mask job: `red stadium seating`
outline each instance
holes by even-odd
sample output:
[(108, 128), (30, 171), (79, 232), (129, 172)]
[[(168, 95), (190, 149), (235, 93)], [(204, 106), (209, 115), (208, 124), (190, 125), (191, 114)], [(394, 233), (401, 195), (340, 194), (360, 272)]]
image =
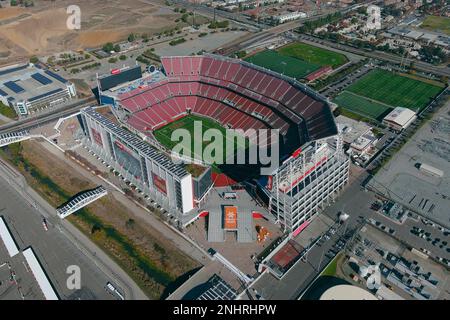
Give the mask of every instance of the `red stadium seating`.
[(120, 96), (121, 106), (130, 113), (128, 120), (129, 124), (139, 130), (152, 130), (172, 121), (189, 110), (193, 113), (209, 117), (218, 121), (223, 125), (243, 129), (276, 128), (285, 136), (290, 126), (305, 122), (310, 139), (335, 134), (336, 129), (328, 107), (325, 103), (305, 93), (303, 89), (282, 77), (253, 67), (238, 60), (208, 56), (187, 56), (185, 57), (162, 57), (161, 61), (168, 78), (145, 88), (140, 88)]

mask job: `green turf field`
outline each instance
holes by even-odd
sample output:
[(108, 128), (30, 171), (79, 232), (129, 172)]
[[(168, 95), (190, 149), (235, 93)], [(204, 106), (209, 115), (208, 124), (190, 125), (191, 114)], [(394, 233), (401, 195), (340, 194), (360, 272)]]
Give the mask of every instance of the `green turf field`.
[(383, 117), (389, 113), (393, 109), (389, 107), (380, 103), (374, 102), (367, 99), (363, 97), (358, 96), (346, 91), (344, 91), (333, 100), (338, 106), (358, 114), (377, 120), (381, 121)]
[(450, 35), (450, 18), (446, 17), (434, 16), (427, 16), (426, 18), (420, 26), (424, 28), (433, 31), (439, 31), (444, 33), (448, 35)]
[(345, 55), (318, 47), (314, 46), (304, 43), (293, 43), (279, 49), (278, 52), (282, 55), (300, 59), (306, 62), (322, 66), (330, 66), (334, 69), (344, 64), (348, 61)]
[[(201, 152), (196, 152), (194, 145), (194, 127), (195, 121), (200, 121), (203, 134), (209, 129), (218, 129), (223, 135), (223, 149), (219, 151), (220, 155), (213, 151), (213, 156), (216, 156), (224, 162), (226, 158), (224, 155), (230, 156), (234, 153), (236, 153), (238, 148), (246, 148), (248, 145), (248, 141), (242, 144), (235, 143), (235, 147), (232, 153), (226, 153), (226, 144), (228, 141), (226, 135), (226, 129), (216, 122), (207, 118), (195, 115), (188, 115), (154, 131), (153, 134), (158, 141), (169, 149), (172, 149), (180, 142), (171, 140), (172, 132), (177, 129), (182, 128), (188, 130), (192, 138), (191, 143), (191, 156), (197, 159), (203, 160), (202, 156), (205, 149), (212, 142), (208, 141), (203, 141), (202, 144)], [(218, 170), (217, 166), (213, 165), (213, 169)]]
[(436, 96), (443, 88), (434, 85), (410, 78), (401, 76), (388, 71), (376, 69), (370, 72), (354, 84), (347, 88), (346, 90), (362, 96), (367, 97), (389, 105), (393, 107), (405, 107), (417, 112), (427, 106), (432, 98)]
[(311, 63), (295, 58), (287, 56), (281, 54), (276, 51), (270, 50), (266, 50), (249, 57), (245, 60), (251, 63), (291, 77), (296, 79), (300, 79), (315, 71), (321, 67), (319, 64)]

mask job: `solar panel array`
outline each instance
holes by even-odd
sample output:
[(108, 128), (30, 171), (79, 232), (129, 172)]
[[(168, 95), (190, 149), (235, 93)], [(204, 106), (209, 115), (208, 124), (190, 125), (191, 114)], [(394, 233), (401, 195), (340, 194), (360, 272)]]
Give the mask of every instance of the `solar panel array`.
[(25, 69), (29, 66), (27, 65), (28, 64), (24, 65), (13, 68), (0, 71), (0, 76), (11, 73)]
[(0, 89), (0, 95), (5, 97), (9, 95), (4, 91)]
[(208, 282), (211, 282), (211, 287), (198, 297), (197, 300), (233, 300), (236, 298), (237, 294), (235, 290), (221, 278), (215, 274)]
[(27, 100), (30, 102), (32, 102), (34, 101), (45, 97), (48, 96), (52, 95), (61, 91), (63, 91), (62, 87), (57, 89), (53, 90), (42, 94), (31, 98)]
[(63, 83), (67, 83), (68, 81), (62, 77), (55, 73), (49, 70), (45, 70), (44, 72), (48, 75), (57, 80)]
[(170, 158), (157, 151), (144, 141), (136, 136), (136, 135), (122, 128), (114, 123), (91, 108), (82, 109), (82, 113), (83, 113), (91, 117), (91, 118), (105, 127), (117, 137), (123, 143), (140, 154), (148, 157), (172, 174), (180, 179), (184, 177), (188, 174), (184, 167), (171, 161)]
[(23, 88), (14, 82), (13, 81), (9, 81), (4, 83), (4, 86), (11, 90), (15, 93), (20, 93), (26, 91)]
[(36, 74), (32, 74), (31, 77), (40, 83), (44, 85), (46, 85), (52, 83), (52, 82), (53, 81), (39, 73), (34, 73)]

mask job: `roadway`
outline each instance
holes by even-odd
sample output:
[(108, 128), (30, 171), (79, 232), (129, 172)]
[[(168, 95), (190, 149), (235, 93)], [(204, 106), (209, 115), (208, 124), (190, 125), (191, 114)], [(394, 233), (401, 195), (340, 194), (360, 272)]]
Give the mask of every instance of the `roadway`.
[(370, 58), (386, 61), (397, 64), (401, 64), (402, 63), (409, 66), (411, 62), (414, 62), (415, 68), (418, 70), (426, 72), (435, 74), (441, 76), (450, 76), (450, 68), (445, 66), (435, 66), (428, 63), (422, 62), (417, 60), (413, 60), (408, 58), (403, 59), (402, 57), (393, 54), (375, 50), (373, 51), (369, 51), (353, 47), (347, 45), (326, 40), (303, 34), (301, 34), (294, 38), (297, 40), (307, 40), (321, 44), (333, 48), (364, 56)]
[(30, 116), (30, 117), (9, 123), (0, 126), (0, 134), (8, 133), (16, 131), (29, 130), (35, 127), (41, 126), (47, 123), (55, 120), (60, 118), (68, 116), (77, 112), (81, 109), (88, 106), (97, 105), (96, 100), (94, 96), (87, 98), (79, 100), (44, 113), (40, 113), (34, 116)]
[[(106, 289), (107, 282), (111, 282), (127, 299), (148, 299), (142, 291), (122, 269), (84, 235), (67, 221), (58, 218), (54, 209), (33, 190), (27, 186), (22, 176), (9, 167), (4, 162), (0, 162), (0, 213), (5, 219), (21, 251), (31, 245), (51, 282), (61, 299), (119, 299)], [(80, 267), (81, 273), (81, 290), (69, 289), (66, 284), (68, 276), (66, 268), (71, 265), (76, 265)], [(43, 218), (47, 219), (48, 231), (43, 228)]]
[[(413, 61), (416, 69), (422, 71), (432, 73), (441, 76), (450, 76), (450, 68), (445, 66), (436, 66), (423, 62), (407, 58), (403, 59), (402, 57), (393, 54), (380, 51), (369, 51), (330, 41), (321, 39), (311, 36), (303, 34), (289, 37), (293, 40), (307, 40), (318, 43), (332, 48), (367, 57), (386, 61), (398, 64), (403, 63), (408, 65)], [(318, 15), (285, 23), (274, 27), (268, 28), (256, 33), (252, 33), (242, 37), (215, 51), (217, 53), (224, 55), (229, 55), (236, 51), (243, 50), (247, 47), (254, 45), (259, 42), (267, 41), (276, 37), (286, 32), (294, 30), (300, 26), (304, 22), (318, 19), (326, 16), (332, 12)], [(201, 5), (195, 5), (196, 9), (201, 12), (209, 12), (214, 9)], [(229, 14), (223, 11), (216, 10), (216, 14), (235, 21)], [(352, 6), (338, 11), (344, 13), (355, 9), (358, 5)], [(181, 4), (186, 2), (183, 0), (177, 0), (174, 2)], [(367, 3), (372, 3), (377, 1), (371, 1)], [(264, 25), (259, 25), (262, 29)], [(249, 23), (247, 19), (247, 24)]]

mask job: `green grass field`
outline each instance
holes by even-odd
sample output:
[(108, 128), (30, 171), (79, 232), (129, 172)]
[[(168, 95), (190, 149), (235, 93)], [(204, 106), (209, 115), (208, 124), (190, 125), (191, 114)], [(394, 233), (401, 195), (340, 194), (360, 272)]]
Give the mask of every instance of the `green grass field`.
[(315, 71), (321, 67), (319, 64), (312, 63), (278, 53), (277, 51), (270, 50), (266, 50), (245, 59), (247, 61), (254, 64), (268, 69), (291, 77), (296, 79), (300, 79)]
[(414, 111), (419, 111), (428, 105), (431, 99), (437, 95), (442, 89), (441, 87), (407, 77), (404, 77), (388, 71), (376, 69), (370, 72), (354, 84), (347, 88), (347, 91), (387, 104), (393, 107), (403, 107), (408, 108)]
[(429, 30), (434, 31), (439, 31), (444, 33), (448, 35), (450, 35), (450, 18), (437, 16), (428, 16), (423, 22), (421, 26), (422, 27)]
[(389, 113), (393, 109), (389, 107), (380, 103), (374, 102), (367, 99), (363, 97), (358, 96), (346, 91), (344, 91), (333, 100), (338, 106), (361, 115), (380, 121), (381, 121), (383, 117)]
[(300, 59), (309, 63), (322, 66), (330, 66), (334, 69), (344, 64), (348, 61), (345, 55), (332, 51), (313, 46), (305, 43), (293, 43), (279, 49), (278, 51), (281, 55), (295, 58)]
[(0, 114), (1, 114), (9, 118), (13, 119), (17, 117), (17, 115), (14, 109), (10, 107), (5, 105), (1, 102), (0, 103)]
[[(238, 148), (245, 149), (248, 145), (248, 139), (243, 144), (235, 141), (235, 146), (233, 151), (228, 153), (226, 151), (226, 144), (231, 143), (231, 139), (226, 137), (226, 129), (216, 122), (208, 118), (195, 115), (188, 115), (154, 131), (154, 135), (157, 140), (169, 149), (173, 149), (180, 142), (176, 141), (172, 141), (171, 137), (174, 130), (182, 128), (188, 130), (192, 138), (191, 143), (191, 157), (198, 159), (203, 160), (203, 153), (208, 145), (212, 143), (211, 141), (203, 141), (201, 151), (197, 153), (194, 147), (195, 138), (194, 135), (194, 125), (196, 121), (201, 122), (201, 127), (203, 134), (209, 129), (217, 129), (223, 134), (223, 149), (219, 151), (221, 153), (216, 155), (216, 152), (212, 152), (213, 156), (218, 158), (225, 162), (226, 158), (237, 152)], [(220, 171), (216, 164), (212, 165), (214, 171)]]

